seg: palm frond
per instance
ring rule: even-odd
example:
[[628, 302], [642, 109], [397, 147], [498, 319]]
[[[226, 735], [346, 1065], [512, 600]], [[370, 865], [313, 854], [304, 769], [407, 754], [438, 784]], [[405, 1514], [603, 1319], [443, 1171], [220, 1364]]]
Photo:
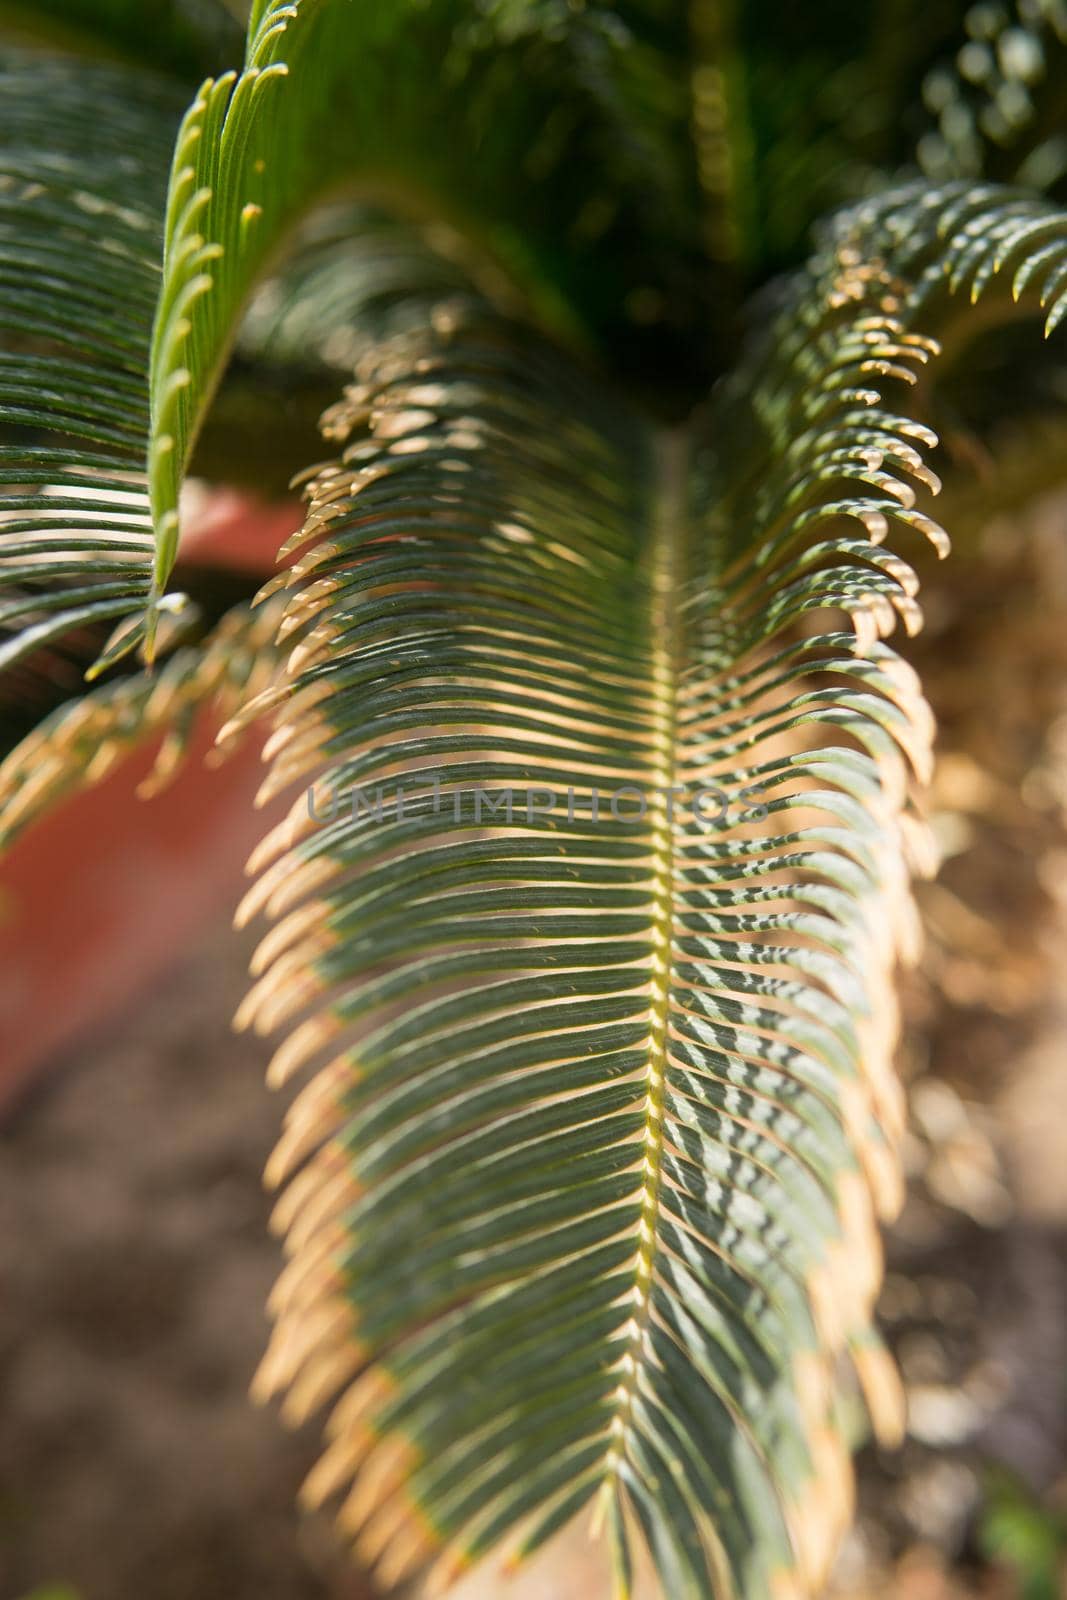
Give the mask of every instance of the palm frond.
[[6, 850], [16, 837], [61, 799], [103, 780], [128, 754], [163, 735], [153, 766], [138, 791], [146, 798], [162, 789], [178, 771], [199, 717], [206, 712], [222, 723], [250, 699], [266, 691], [276, 675], [281, 661], [274, 642], [279, 618], [277, 603], [252, 612], [246, 603], [229, 611], [201, 644], [175, 651], [157, 671], [136, 673], [98, 686], [50, 713], [0, 764], [0, 850]]
[[1021, 189], [959, 181], [937, 186], [908, 185], [888, 191], [859, 209], [837, 228], [842, 248], [846, 248], [848, 231], [868, 242], [868, 249], [908, 286], [902, 309], [909, 320], [935, 329], [943, 340], [946, 321], [967, 336], [967, 308], [999, 300], [1006, 315], [1015, 307], [1043, 312], [1045, 338], [1051, 336], [1067, 312], [1067, 214], [1062, 207]]
[[157, 587], [162, 590], [175, 556], [178, 488], [195, 433], [249, 291], [286, 232], [316, 203], [343, 184], [387, 192], [391, 203], [468, 235], [531, 302], [535, 314], [570, 337], [599, 339], [653, 371], [669, 352], [685, 367], [692, 333], [681, 346], [670, 330], [701, 320], [695, 166], [689, 152], [686, 93], [661, 66], [656, 47], [599, 4], [577, 11], [555, 0], [524, 4], [371, 7], [270, 0], [252, 10], [245, 70], [206, 82], [189, 112], [177, 146], [169, 201], [164, 278], [153, 343], [151, 485], [158, 544]]
[[[528, 1550], [593, 1500], [616, 1535], [621, 1572], [634, 1529], [650, 1546], [666, 1591], [676, 1596], [801, 1594], [817, 1586], [848, 1513], [849, 1479], [834, 1361], [850, 1350], [887, 1434], [899, 1426], [895, 1389], [870, 1324], [880, 1262], [874, 1218], [897, 1204], [901, 1095], [891, 1073], [893, 962], [914, 941], [906, 863], [924, 853], [908, 770], [926, 771], [931, 724], [913, 675], [882, 640], [898, 613], [917, 624], [911, 569], [875, 544], [894, 520], [942, 537], [906, 505], [924, 430], [894, 416], [869, 389], [871, 364], [910, 371], [929, 349], [895, 330], [876, 274], [838, 295], [832, 268], [776, 329], [781, 356], [748, 372], [763, 494], [732, 502], [731, 393], [694, 447], [652, 433], [486, 311], [444, 307], [429, 328], [375, 346], [325, 430], [345, 448], [314, 480], [283, 632], [294, 644], [267, 789], [316, 780], [318, 820], [304, 795], [255, 858], [262, 876], [241, 913], [274, 915], [242, 1020], [265, 1032], [304, 1016], [271, 1068], [274, 1082], [319, 1063], [293, 1109], [269, 1175], [288, 1180], [275, 1217], [292, 1257], [274, 1300], [279, 1323], [258, 1383], [300, 1415], [340, 1390], [327, 1454], [308, 1486], [316, 1500], [353, 1480], [340, 1520], [390, 1582], [429, 1564], [445, 1577], [511, 1535]], [[806, 612], [846, 611], [857, 631], [806, 632]]]
[[76, 631], [98, 650], [113, 622], [142, 608], [149, 588], [152, 536], [143, 465], [148, 433], [147, 351], [159, 278], [162, 204], [171, 145], [180, 110], [180, 92], [137, 74], [8, 51], [0, 65], [0, 669], [34, 656], [39, 671]]
[[[1035, 198], [958, 184], [900, 189], [844, 214], [691, 437], [658, 434], [470, 298], [370, 347], [324, 430], [343, 452], [313, 477], [283, 624], [291, 679], [241, 715], [278, 707], [267, 796], [297, 781], [314, 786], [257, 853], [243, 916], [272, 915], [241, 1021], [264, 1032], [296, 1024], [272, 1062], [272, 1082], [310, 1071], [268, 1174], [284, 1186], [275, 1217], [291, 1258], [273, 1301], [278, 1324], [258, 1382], [262, 1395], [287, 1388], [293, 1417], [335, 1397], [327, 1454], [307, 1485], [312, 1501], [347, 1488], [340, 1523], [389, 1582], [428, 1567], [443, 1581], [502, 1541], [526, 1552], [591, 1503], [612, 1534], [623, 1589], [634, 1536], [644, 1541], [671, 1596], [815, 1594], [850, 1510], [838, 1355], [851, 1354], [877, 1426], [889, 1438], [900, 1425], [896, 1386], [870, 1322], [881, 1268], [875, 1222], [898, 1204], [902, 1095], [892, 1072], [894, 964], [916, 945], [908, 873], [931, 863], [913, 794], [928, 769], [932, 724], [913, 673], [884, 641], [898, 620], [918, 628], [917, 579], [886, 536], [948, 541], [915, 498], [938, 485], [923, 456], [937, 441], [912, 408], [959, 304], [1013, 284], [1060, 320], [1064, 216]], [[718, 800], [712, 826], [690, 806], [701, 788]]]

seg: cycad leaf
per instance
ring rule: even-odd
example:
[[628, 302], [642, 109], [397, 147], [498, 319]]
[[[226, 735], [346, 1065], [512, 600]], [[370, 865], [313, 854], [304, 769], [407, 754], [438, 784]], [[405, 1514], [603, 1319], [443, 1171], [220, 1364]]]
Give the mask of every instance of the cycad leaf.
[[1063, 217], [1034, 199], [960, 185], [899, 190], [835, 221], [818, 256], [690, 438], [656, 435], [483, 307], [455, 302], [368, 352], [325, 429], [343, 453], [314, 477], [283, 633], [294, 644], [266, 790], [315, 781], [259, 852], [244, 915], [273, 915], [241, 1021], [265, 1031], [296, 1024], [271, 1067], [276, 1083], [312, 1068], [270, 1169], [291, 1259], [273, 1300], [278, 1325], [258, 1382], [264, 1394], [288, 1387], [294, 1416], [339, 1395], [310, 1498], [349, 1488], [340, 1521], [388, 1582], [428, 1567], [445, 1579], [504, 1540], [528, 1550], [588, 1505], [619, 1546], [616, 1570], [625, 1585], [633, 1536], [647, 1543], [666, 1595], [686, 1597], [817, 1594], [850, 1503], [837, 1356], [850, 1352], [882, 1433], [899, 1428], [897, 1390], [870, 1324], [880, 1265], [874, 1218], [897, 1204], [901, 1093], [892, 1073], [893, 965], [915, 939], [907, 872], [929, 856], [910, 793], [929, 765], [930, 719], [912, 672], [884, 641], [897, 619], [918, 626], [914, 573], [882, 543], [890, 532], [946, 544], [912, 487], [937, 487], [922, 457], [934, 435], [905, 409], [915, 381], [968, 300], [1027, 271], [1055, 318], [1060, 281], [1034, 251], [1064, 237]]
[[6, 850], [16, 837], [59, 800], [103, 780], [122, 760], [149, 741], [163, 735], [152, 769], [138, 789], [143, 798], [156, 794], [178, 773], [200, 714], [209, 710], [217, 725], [268, 688], [278, 672], [280, 658], [274, 639], [278, 618], [277, 604], [252, 611], [247, 603], [230, 610], [201, 643], [175, 651], [158, 670], [137, 672], [98, 686], [55, 709], [0, 762], [0, 851]]
[[[188, 114], [176, 151], [169, 202], [164, 280], [153, 341], [151, 485], [159, 548], [156, 585], [165, 585], [176, 547], [178, 489], [192, 440], [251, 286], [283, 236], [310, 206], [342, 185], [355, 186], [474, 239], [504, 283], [516, 284], [542, 318], [576, 336], [610, 339], [640, 367], [663, 362], [666, 328], [689, 324], [686, 345], [669, 345], [683, 369], [699, 310], [695, 167], [688, 151], [686, 84], [665, 69], [660, 51], [599, 3], [577, 11], [555, 0], [473, 7], [450, 0], [434, 5], [366, 5], [348, 0], [266, 0], [252, 9], [245, 71], [206, 82]], [[641, 341], [639, 323], [652, 319], [655, 338]]]
[[[910, 569], [863, 538], [920, 519], [906, 509], [911, 428], [849, 382], [863, 361], [921, 362], [925, 344], [897, 337], [876, 276], [836, 303], [833, 265], [817, 276], [798, 329], [744, 395], [747, 438], [759, 443], [763, 494], [730, 509], [733, 393], [693, 447], [653, 434], [486, 311], [443, 307], [427, 329], [375, 346], [326, 427], [344, 453], [314, 479], [304, 550], [289, 579], [293, 685], [282, 707], [271, 788], [319, 775], [316, 822], [303, 795], [256, 860], [266, 871], [244, 907], [282, 919], [263, 944], [243, 1020], [266, 1031], [314, 1007], [275, 1057], [275, 1081], [328, 1057], [294, 1106], [270, 1176], [291, 1178], [276, 1215], [293, 1255], [274, 1300], [279, 1323], [259, 1381], [264, 1393], [290, 1384], [297, 1415], [343, 1388], [313, 1498], [354, 1481], [341, 1520], [390, 1582], [436, 1560], [444, 1577], [509, 1535], [533, 1544], [593, 1500], [618, 1538], [644, 1535], [670, 1596], [802, 1594], [817, 1585], [848, 1512], [848, 1473], [833, 1362], [850, 1349], [888, 1433], [895, 1427], [895, 1392], [869, 1324], [879, 1273], [874, 1215], [896, 1205], [900, 1094], [890, 1071], [893, 962], [913, 936], [907, 887], [909, 762], [925, 769], [930, 723], [912, 674], [881, 639], [898, 611], [916, 620]], [[804, 631], [804, 614], [832, 607], [852, 614], [859, 634]]]
[[137, 610], [149, 588], [152, 540], [144, 467], [148, 426], [147, 351], [159, 274], [162, 208], [168, 160], [181, 102], [173, 90], [150, 77], [8, 51], [0, 65], [0, 669], [34, 655], [43, 660], [76, 631], [83, 635]]

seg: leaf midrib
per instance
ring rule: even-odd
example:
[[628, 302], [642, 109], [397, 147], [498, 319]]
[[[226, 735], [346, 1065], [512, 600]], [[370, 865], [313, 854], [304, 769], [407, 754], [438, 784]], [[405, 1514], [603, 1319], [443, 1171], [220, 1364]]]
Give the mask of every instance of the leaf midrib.
[[626, 1452], [642, 1365], [647, 1362], [661, 1185], [675, 893], [674, 833], [669, 792], [678, 780], [678, 689], [682, 660], [679, 595], [686, 528], [688, 437], [682, 431], [663, 431], [655, 442], [650, 549], [650, 635], [652, 668], [653, 754], [650, 768], [654, 902], [651, 930], [651, 966], [644, 1138], [644, 1177], [633, 1295], [634, 1304], [628, 1325], [628, 1350], [623, 1359], [604, 1485], [611, 1490]]

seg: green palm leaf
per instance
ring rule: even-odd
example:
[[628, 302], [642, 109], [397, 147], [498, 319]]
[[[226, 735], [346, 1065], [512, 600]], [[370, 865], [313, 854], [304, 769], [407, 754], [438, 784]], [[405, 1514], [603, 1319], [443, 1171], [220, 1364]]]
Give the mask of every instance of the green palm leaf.
[[199, 716], [207, 709], [219, 723], [232, 715], [250, 697], [262, 693], [276, 677], [280, 659], [274, 644], [278, 607], [264, 606], [253, 614], [246, 603], [229, 611], [201, 643], [175, 651], [157, 672], [136, 672], [97, 686], [51, 711], [0, 763], [0, 850], [4, 850], [39, 817], [61, 799], [103, 780], [123, 759], [155, 737], [163, 736], [152, 769], [139, 786], [141, 797], [153, 796], [171, 780], [182, 762]]
[[161, 79], [8, 51], [0, 63], [0, 649], [0, 670], [32, 658], [43, 672], [73, 638], [87, 665], [115, 622], [143, 606], [149, 586], [152, 536], [144, 468], [148, 431], [147, 351], [159, 278], [162, 198], [181, 97]]
[[[1057, 0], [1046, 0], [1010, 26], [979, 21], [989, 8], [921, 5], [863, 14], [838, 2], [766, 29], [758, 15], [712, 0], [693, 7], [591, 4], [572, 7], [560, 0], [497, 0], [473, 10], [458, 0], [427, 7], [359, 7], [346, 0], [264, 0], [251, 9], [245, 71], [206, 82], [188, 113], [172, 170], [164, 277], [153, 344], [150, 479], [157, 539], [156, 590], [163, 592], [177, 550], [177, 494], [195, 437], [252, 286], [298, 219], [338, 188], [351, 185], [465, 239], [497, 297], [512, 297], [565, 339], [591, 345], [619, 371], [646, 384], [666, 374], [683, 390], [732, 355], [732, 315], [741, 286], [802, 253], [813, 214], [867, 191], [904, 154], [915, 74], [955, 36], [965, 13], [972, 32], [993, 29], [997, 67], [984, 89], [998, 106], [1041, 76], [1035, 61], [1063, 27]], [[934, 83], [939, 132], [928, 127], [919, 152], [938, 177], [981, 170], [983, 136], [997, 131], [996, 116], [977, 116], [969, 156], [945, 142], [960, 120]], [[1055, 154], [1037, 126], [1032, 131], [1030, 167]], [[595, 193], [581, 179], [596, 171]]]
[[[296, 1412], [344, 1387], [313, 1496], [358, 1473], [342, 1519], [391, 1581], [444, 1551], [447, 1571], [521, 1527], [527, 1548], [592, 1500], [620, 1535], [641, 1528], [671, 1595], [786, 1593], [818, 1581], [847, 1511], [847, 1472], [832, 1377], [835, 1352], [851, 1348], [890, 1427], [893, 1399], [869, 1322], [878, 1275], [874, 1212], [895, 1205], [900, 1096], [889, 1072], [892, 963], [911, 931], [906, 888], [907, 758], [925, 766], [929, 721], [910, 673], [878, 639], [896, 608], [913, 615], [908, 568], [826, 525], [837, 506], [838, 473], [797, 452], [763, 456], [777, 488], [809, 468], [811, 493], [775, 549], [771, 518], [737, 565], [720, 518], [715, 421], [696, 450], [653, 434], [487, 312], [446, 309], [430, 330], [375, 346], [327, 428], [345, 452], [313, 482], [305, 552], [293, 572], [288, 631], [298, 630], [271, 788], [302, 776], [350, 799], [335, 820], [316, 827], [304, 798], [258, 858], [268, 868], [245, 908], [277, 914], [243, 1020], [269, 1030], [325, 997], [276, 1057], [276, 1079], [331, 1053], [293, 1110], [271, 1176], [299, 1167], [278, 1207], [292, 1252], [261, 1389], [292, 1384]], [[821, 401], [829, 428], [853, 402], [839, 381], [861, 348], [857, 311], [876, 317], [877, 300], [841, 317], [820, 364], [807, 340], [775, 375], [799, 407]], [[856, 517], [893, 515], [904, 487], [865, 462], [872, 437], [908, 447], [892, 414], [872, 406], [857, 457]], [[866, 654], [844, 632], [797, 636], [802, 612], [830, 605], [859, 618]], [[475, 815], [479, 785], [513, 817]], [[699, 789], [706, 807], [723, 818], [710, 826], [691, 812]]]
[[[915, 943], [907, 876], [930, 857], [910, 796], [929, 765], [930, 720], [913, 674], [883, 640], [898, 618], [918, 627], [914, 573], [882, 543], [892, 529], [947, 544], [915, 496], [937, 483], [922, 459], [935, 437], [882, 396], [906, 397], [938, 346], [915, 326], [954, 325], [954, 296], [1028, 279], [1055, 325], [1062, 305], [1055, 256], [1034, 265], [1035, 242], [1067, 241], [1062, 216], [1040, 201], [959, 186], [895, 191], [838, 219], [809, 270], [692, 434], [658, 434], [485, 306], [448, 301], [418, 327], [370, 345], [325, 431], [344, 448], [313, 480], [282, 634], [293, 646], [266, 791], [315, 782], [260, 850], [242, 917], [273, 915], [241, 1022], [265, 1032], [296, 1023], [271, 1068], [275, 1083], [313, 1068], [270, 1168], [291, 1259], [273, 1300], [278, 1326], [257, 1384], [262, 1395], [288, 1387], [294, 1417], [335, 1396], [328, 1452], [307, 1486], [313, 1501], [348, 1486], [340, 1521], [389, 1583], [428, 1567], [445, 1579], [504, 1541], [528, 1551], [585, 1507], [612, 1531], [623, 1589], [636, 1534], [672, 1597], [817, 1593], [849, 1508], [838, 1355], [849, 1351], [884, 1435], [900, 1427], [896, 1389], [870, 1322], [880, 1271], [875, 1219], [897, 1205], [901, 1094], [892, 1072], [894, 965]], [[715, 790], [712, 825], [691, 806], [702, 788]], [[845, 612], [854, 631], [805, 623]]]
[[[597, 4], [577, 13], [554, 0], [472, 9], [455, 1], [419, 8], [270, 1], [252, 7], [245, 70], [204, 84], [178, 139], [169, 199], [163, 286], [153, 339], [150, 477], [158, 544], [157, 587], [164, 586], [176, 553], [178, 488], [197, 429], [248, 293], [279, 242], [315, 201], [348, 184], [472, 239], [495, 267], [495, 281], [514, 284], [538, 315], [571, 338], [605, 340], [625, 329], [621, 347], [662, 365], [664, 333], [694, 307], [698, 268], [695, 167], [687, 153], [687, 100], [663, 64], [663, 52]], [[657, 322], [655, 342], [635, 338], [644, 306]], [[589, 169], [603, 176], [593, 194], [583, 179]]]

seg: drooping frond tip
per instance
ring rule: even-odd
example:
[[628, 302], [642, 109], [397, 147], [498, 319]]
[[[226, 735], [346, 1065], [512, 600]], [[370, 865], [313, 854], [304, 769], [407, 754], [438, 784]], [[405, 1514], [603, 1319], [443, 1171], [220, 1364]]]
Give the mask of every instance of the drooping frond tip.
[[29, 825], [65, 796], [104, 780], [128, 755], [162, 737], [153, 764], [137, 789], [142, 798], [152, 797], [168, 784], [179, 770], [199, 717], [205, 712], [221, 722], [268, 691], [280, 664], [275, 642], [279, 608], [267, 606], [254, 613], [242, 604], [226, 614], [203, 643], [174, 652], [158, 671], [135, 673], [100, 686], [52, 712], [0, 762], [0, 850], [6, 849]]

